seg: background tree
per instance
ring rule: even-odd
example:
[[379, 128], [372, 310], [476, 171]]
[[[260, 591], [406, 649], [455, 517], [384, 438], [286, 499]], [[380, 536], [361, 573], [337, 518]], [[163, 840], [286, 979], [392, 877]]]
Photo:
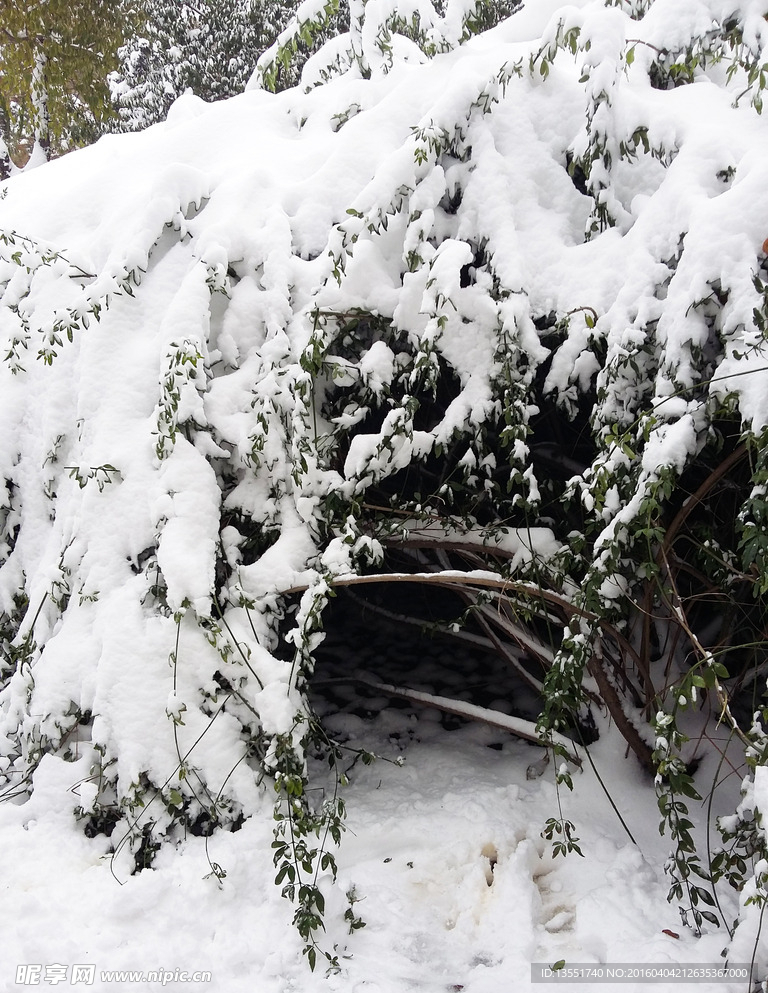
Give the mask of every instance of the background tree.
[[99, 0], [87, 3], [76, 0], [51, 0], [45, 3], [34, 0], [2, 0], [0, 10], [0, 133], [12, 159], [22, 165], [35, 145], [46, 158], [92, 140], [103, 130], [105, 121], [111, 112], [106, 76], [116, 64], [116, 53], [137, 14], [139, 0]]
[[[119, 67], [109, 78], [112, 97], [118, 114], [117, 130], [139, 130], [164, 118], [172, 102], [188, 88], [207, 102], [242, 93], [262, 51], [270, 45], [297, 4], [297, 0], [284, 4], [255, 0], [198, 0], [194, 4], [171, 0], [146, 0], [146, 20], [119, 51]], [[289, 83], [298, 77], [295, 72]]]

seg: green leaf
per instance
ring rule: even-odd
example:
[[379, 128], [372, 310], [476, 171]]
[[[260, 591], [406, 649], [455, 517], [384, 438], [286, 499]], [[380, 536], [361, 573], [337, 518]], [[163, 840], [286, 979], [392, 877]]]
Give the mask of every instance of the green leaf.
[[[696, 800], [702, 800], [701, 796], [690, 779], [681, 777], [681, 781], [678, 785], [679, 790], [686, 796]], [[687, 814], [687, 807], [685, 811]]]
[[701, 887], [695, 887], [695, 890], [702, 901], [709, 906], [715, 906], [715, 901], [712, 895], [705, 889]]

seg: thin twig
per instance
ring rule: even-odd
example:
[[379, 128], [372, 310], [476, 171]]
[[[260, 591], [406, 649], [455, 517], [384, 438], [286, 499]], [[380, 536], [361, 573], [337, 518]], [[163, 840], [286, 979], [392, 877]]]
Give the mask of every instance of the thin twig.
[[352, 679], [386, 694], [396, 696], [459, 716], [478, 721], [502, 729], [541, 747], [548, 747], [553, 742], [563, 747], [570, 762], [580, 767], [582, 760], [573, 741], [552, 731], [552, 742], [542, 741], [533, 722], [494, 710], [451, 698], [436, 695], [408, 688], [380, 682], [363, 674], [356, 674]]

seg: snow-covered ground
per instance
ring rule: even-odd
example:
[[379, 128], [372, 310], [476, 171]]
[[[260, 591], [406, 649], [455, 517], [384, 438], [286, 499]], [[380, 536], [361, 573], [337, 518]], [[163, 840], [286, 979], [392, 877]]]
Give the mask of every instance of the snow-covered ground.
[[[269, 795], [262, 816], [251, 817], [239, 832], [216, 834], [208, 843], [208, 856], [227, 873], [220, 886], [211, 874], [203, 838], [190, 838], [176, 849], [162, 849], [152, 869], [130, 877], [119, 864], [112, 873], [105, 838], [86, 840], [72, 818], [71, 768], [57, 758], [44, 761], [31, 802], [17, 808], [6, 804], [0, 814], [0, 840], [4, 869], [0, 888], [3, 923], [2, 989], [12, 989], [18, 964], [96, 964], [95, 989], [156, 990], [159, 982], [100, 983], [102, 970], [210, 970], [211, 983], [169, 983], [168, 989], [209, 989], [227, 993], [277, 993], [324, 990], [346, 993], [466, 992], [513, 993], [530, 988], [531, 963], [571, 963], [722, 964], [723, 932], [693, 938], [665, 898], [668, 884], [661, 870], [668, 844], [657, 832], [653, 790], [624, 758], [621, 742], [609, 736], [594, 749], [595, 761], [638, 844], [631, 843], [589, 768], [578, 779], [576, 792], [562, 797], [565, 813], [575, 824], [584, 857], [555, 858], [540, 833], [557, 802], [551, 774], [529, 781], [526, 769], [543, 754], [534, 748], [476, 726], [445, 732], [429, 710], [415, 719], [403, 711], [382, 711], [377, 719], [357, 728], [360, 742], [376, 747], [394, 731], [410, 731], [403, 768], [382, 762], [358, 768], [345, 794], [349, 807], [348, 831], [339, 854], [339, 882], [343, 891], [354, 889], [366, 928], [349, 936], [342, 916], [346, 905], [329, 891], [327, 946], [339, 945], [341, 973], [325, 978], [321, 964], [310, 974], [291, 920], [292, 909], [273, 884]], [[622, 990], [671, 989], [677, 985], [626, 983]], [[745, 983], [710, 988], [747, 991]]]
[[[166, 982], [167, 989], [207, 989], [228, 993], [418, 993], [504, 993], [562, 988], [564, 983], [531, 985], [531, 963], [666, 967], [723, 965], [724, 932], [711, 929], [698, 939], [681, 925], [676, 906], [666, 902], [668, 882], [662, 870], [669, 842], [658, 835], [654, 786], [625, 751], [623, 740], [605, 725], [590, 754], [636, 843], [632, 843], [588, 763], [577, 776], [575, 792], [560, 789], [563, 815], [573, 822], [583, 854], [556, 858], [541, 832], [558, 805], [552, 767], [541, 761], [545, 752], [502, 731], [442, 716], [438, 710], [410, 705], [348, 682], [352, 660], [346, 655], [320, 660], [314, 703], [340, 741], [381, 755], [373, 765], [354, 764], [344, 795], [349, 808], [348, 829], [338, 854], [339, 882], [328, 889], [326, 948], [338, 950], [341, 972], [326, 976], [321, 964], [310, 974], [291, 920], [293, 908], [278, 895], [271, 858], [271, 790], [265, 788], [263, 811], [249, 818], [238, 832], [196, 838], [160, 849], [152, 869], [130, 876], [125, 862], [108, 856], [108, 838], [86, 839], [72, 817], [72, 766], [52, 757], [43, 761], [32, 799], [22, 806], [0, 805], [0, 850], [4, 854], [0, 910], [4, 922], [0, 988], [12, 990], [18, 964], [72, 965], [95, 963], [94, 989], [157, 990], [162, 983], [137, 979], [122, 983], [99, 979], [108, 970], [211, 971], [211, 982]], [[410, 684], [429, 691], [445, 684], [448, 673], [479, 695], [500, 689], [498, 663], [474, 659], [448, 641], [402, 661], [410, 672]], [[350, 936], [343, 916], [349, 891], [366, 926]], [[371, 676], [397, 644], [367, 651], [366, 670]], [[679, 986], [662, 980], [651, 985], [628, 982], [607, 989], [667, 991]], [[709, 985], [700, 981], [691, 989], [746, 993], [747, 983]], [[605, 987], [588, 982], [564, 987], [575, 992]], [[209, 859], [227, 873], [219, 884]], [[713, 769], [704, 766], [699, 774], [704, 786]]]

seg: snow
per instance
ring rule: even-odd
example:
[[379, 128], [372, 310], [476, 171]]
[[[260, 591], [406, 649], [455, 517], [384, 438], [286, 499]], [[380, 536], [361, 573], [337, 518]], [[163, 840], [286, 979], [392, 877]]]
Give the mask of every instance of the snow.
[[[2, 189], [0, 225], [17, 240], [0, 248], [0, 384], [1, 606], [5, 618], [28, 611], [3, 644], [9, 667], [0, 696], [0, 762], [13, 801], [38, 759], [30, 797], [0, 806], [4, 935], [0, 985], [12, 983], [17, 964], [95, 962], [100, 969], [210, 969], [219, 991], [383, 993], [528, 989], [531, 962], [717, 963], [728, 938], [708, 927], [698, 939], [679, 925], [663, 870], [669, 842], [658, 837], [653, 786], [623, 755], [623, 740], [605, 719], [589, 754], [637, 842], [630, 842], [590, 763], [583, 762], [570, 794], [528, 743], [536, 715], [509, 714], [449, 731], [425, 706], [447, 695], [411, 686], [408, 712], [369, 702], [362, 716], [319, 696], [331, 732], [389, 758], [349, 772], [347, 835], [337, 854], [339, 880], [319, 877], [328, 907], [323, 945], [339, 949], [339, 974], [310, 973], [272, 862], [274, 791], [262, 774], [283, 738], [297, 746], [307, 714], [298, 676], [301, 653], [324, 642], [315, 612], [332, 591], [381, 557], [382, 546], [351, 517], [329, 524], [322, 511], [331, 498], [361, 501], [368, 487], [461, 440], [460, 467], [473, 485], [491, 476], [497, 461], [477, 457], [483, 430], [498, 431], [499, 392], [509, 388], [520, 417], [511, 464], [526, 465], [527, 388], [542, 371], [548, 393], [568, 398], [594, 384], [603, 395], [594, 430], [618, 439], [573, 484], [597, 529], [591, 575], [603, 603], [621, 600], [630, 582], [613, 571], [612, 552], [663, 471], [680, 474], [702, 443], [708, 403], [733, 393], [744, 428], [768, 425], [765, 339], [753, 316], [763, 300], [753, 281], [768, 231], [766, 123], [710, 68], [688, 86], [652, 91], [645, 74], [653, 45], [683, 45], [728, 4], [658, 0], [640, 21], [597, 0], [532, 2], [495, 30], [427, 61], [401, 38], [391, 59], [379, 46], [376, 19], [393, 5], [375, 0], [359, 35], [368, 62], [321, 84], [317, 55], [300, 87], [274, 96], [258, 88], [211, 106], [188, 91], [173, 105], [166, 123], [115, 138], [13, 177]], [[423, 572], [424, 581], [522, 584], [569, 549], [566, 523], [530, 527], [522, 514], [494, 536], [444, 516], [436, 526], [405, 516], [399, 533], [495, 554], [505, 569]], [[130, 874], [138, 836], [82, 832], [108, 796], [141, 825], [155, 817], [163, 830], [173, 817], [174, 791], [190, 803], [215, 796], [233, 825], [207, 838], [177, 835], [158, 851], [152, 871]], [[730, 961], [768, 960], [748, 887], [740, 897], [723, 894], [727, 918], [741, 914]], [[443, 365], [456, 383], [453, 399], [438, 416], [389, 400], [398, 381], [415, 390]], [[541, 831], [560, 806], [576, 825], [584, 857], [555, 858]], [[339, 329], [364, 311], [377, 337], [362, 354], [343, 355]], [[326, 421], [321, 402], [334, 384], [323, 359], [363, 398]], [[568, 176], [567, 161], [590, 155], [605, 138], [615, 164], [595, 155], [591, 198]], [[527, 67], [570, 28], [582, 31], [576, 58], [561, 54], [546, 72]], [[464, 4], [449, 2], [445, 14], [421, 23], [435, 41], [456, 41]], [[519, 473], [520, 501], [530, 509], [542, 500], [542, 482], [530, 464]], [[762, 7], [743, 3], [750, 46], [767, 43]], [[606, 485], [598, 505], [590, 485], [601, 471], [631, 478], [633, 491]], [[535, 321], [551, 314], [569, 327], [561, 342], [540, 335]], [[349, 936], [343, 919], [350, 893], [368, 926]], [[372, 681], [382, 701], [404, 694], [383, 668]], [[747, 792], [764, 811], [768, 787], [761, 768]], [[335, 679], [350, 679], [360, 663], [342, 650]], [[311, 787], [331, 794], [335, 785], [318, 770]], [[464, 716], [482, 719], [488, 708], [468, 700]], [[596, 206], [610, 210], [616, 224], [602, 231]], [[654, 414], [646, 439], [637, 422], [646, 409]], [[551, 663], [555, 651], [541, 644], [534, 653]], [[280, 597], [301, 592], [292, 613]], [[385, 414], [368, 420], [375, 399]]]
[[[697, 941], [680, 927], [675, 908], [666, 903], [666, 883], [660, 868], [667, 850], [645, 808], [643, 785], [609, 743], [594, 749], [594, 760], [639, 844], [628, 840], [589, 767], [577, 776], [576, 790], [561, 798], [567, 815], [576, 825], [584, 857], [554, 858], [539, 832], [557, 805], [550, 771], [531, 781], [525, 772], [542, 751], [477, 724], [445, 732], [426, 710], [415, 719], [393, 720], [400, 712], [383, 709], [376, 720], [357, 723], [359, 740], [391, 756], [405, 756], [403, 768], [380, 762], [356, 769], [344, 796], [349, 808], [348, 830], [340, 850], [338, 886], [325, 888], [330, 911], [328, 940], [340, 945], [342, 970], [338, 975], [311, 974], [302, 960], [300, 943], [290, 924], [291, 911], [272, 882], [270, 800], [263, 794], [254, 814], [237, 834], [220, 833], [207, 841], [192, 837], [159, 854], [153, 870], [130, 876], [118, 859], [112, 867], [105, 838], [85, 839], [72, 823], [70, 782], [88, 776], [88, 763], [69, 764], [49, 756], [40, 766], [35, 794], [24, 806], [4, 806], [0, 830], [6, 862], [1, 891], [6, 912], [3, 974], [12, 985], [16, 963], [96, 963], [99, 970], [211, 970], [211, 983], [169, 983], [166, 988], [232, 991], [317, 991], [400, 993], [404, 989], [441, 993], [459, 986], [474, 993], [529, 989], [531, 962], [720, 962], [722, 936], [710, 933]], [[353, 890], [367, 927], [350, 937], [343, 921], [344, 894]], [[155, 990], [157, 982], [99, 983], [93, 989]], [[404, 729], [415, 737], [402, 753], [388, 742]], [[338, 716], [333, 731], [353, 730], [352, 717]], [[227, 874], [218, 886], [208, 857]], [[701, 986], [736, 993], [739, 985]], [[85, 803], [89, 783], [83, 782], [76, 795]], [[624, 988], [634, 993], [647, 986], [627, 983]]]

